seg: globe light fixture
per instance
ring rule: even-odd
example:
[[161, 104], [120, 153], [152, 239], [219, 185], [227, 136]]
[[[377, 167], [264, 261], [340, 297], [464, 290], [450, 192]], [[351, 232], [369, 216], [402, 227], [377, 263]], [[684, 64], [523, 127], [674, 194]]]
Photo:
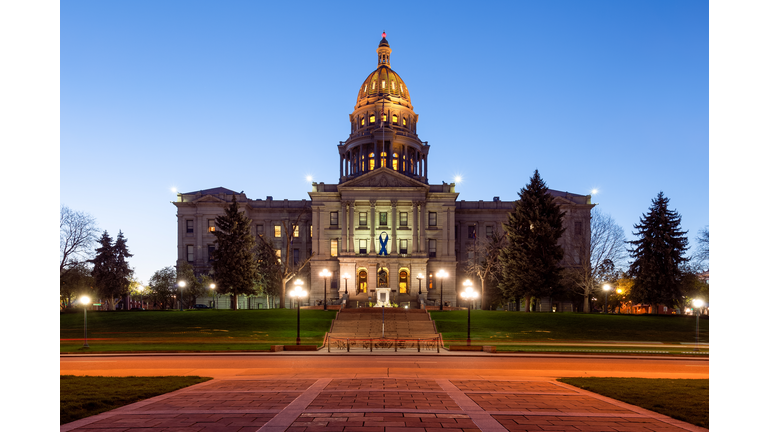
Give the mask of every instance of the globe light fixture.
[[470, 320], [471, 302], [478, 298], [478, 293], [474, 289], [472, 282], [470, 280], [466, 280], [463, 284], [465, 288], [461, 295], [467, 302], [467, 309], [468, 313], [467, 322], [467, 346], [471, 346], [470, 327]]
[[608, 294], [611, 289], [611, 286], [607, 283], [603, 285], [603, 289], [605, 293], [605, 305], [604, 312], [602, 313], [607, 313], [608, 309]]
[[214, 305], [214, 309], [217, 309], [217, 302], [216, 304], [217, 293], [215, 290], [216, 286], [215, 283], [211, 283], [209, 287], [212, 291], [213, 290]]
[[320, 276], [324, 278], [324, 298], [323, 303], [324, 307], [323, 310], [327, 312], [327, 282], [328, 278], [332, 275], [327, 269], [323, 269], [323, 270], [320, 274]]
[[79, 303], [83, 305], [84, 313], [84, 343], [83, 347], [85, 348], [89, 348], [89, 346], [87, 342], [87, 307], [90, 302], [91, 304], [91, 299], [87, 296], [82, 296], [78, 299]]
[[701, 309], [704, 303], [702, 299], [694, 299], [692, 303], [695, 309], [696, 319], [696, 335], [695, 339], [696, 343], [695, 351], [699, 351], [699, 317]]
[[180, 309], [180, 311], [184, 312], [183, 311], [183, 300], [182, 289], [186, 286], [186, 282], [182, 280], [183, 281], [178, 281], [179, 291], [179, 299], [180, 305], [179, 303]]

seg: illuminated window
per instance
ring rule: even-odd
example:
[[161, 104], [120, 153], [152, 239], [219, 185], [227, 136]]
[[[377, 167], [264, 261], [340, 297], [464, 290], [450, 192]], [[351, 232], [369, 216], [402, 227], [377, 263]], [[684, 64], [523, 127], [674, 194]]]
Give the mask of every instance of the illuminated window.
[[396, 172], [398, 169], [398, 155], [397, 153], [393, 153], [392, 167]]
[[194, 246], [192, 245], [187, 245], [187, 261], [190, 262], [194, 262]]
[[401, 270], [399, 274], [399, 292], [402, 293], [408, 293], [408, 274], [405, 270]]
[[372, 83], [372, 90], [375, 90], [375, 84], [377, 83], [373, 82]]
[[367, 240], [365, 239], [359, 239], [359, 253], [362, 254], [367, 254]]
[[392, 118], [392, 122], [395, 124], [399, 123], [398, 122], [398, 116], [395, 114], [393, 114]]
[[357, 293], [366, 293], [367, 291], [367, 273], [364, 269], [359, 272], [358, 278], [358, 282]]
[[382, 167], [386, 167], [386, 159], [387, 153], [385, 152], [383, 152], [380, 154], [381, 158], [381, 165]]
[[435, 212], [429, 212], [429, 218], [428, 225], [431, 226], [437, 226], [437, 213]]
[[215, 224], [215, 220], [213, 219], [209, 219], [208, 222], [208, 232], [215, 232], [216, 229]]
[[282, 236], [281, 231], [281, 226], [279, 225], [275, 225], [274, 228], [274, 236], [275, 238], [279, 238]]
[[367, 83], [364, 88], [364, 92], [367, 92]]
[[293, 238], [298, 238], [299, 236], [299, 227], [297, 224], [294, 228], [293, 233]]
[[312, 238], [313, 234], [313, 227], [314, 226], [310, 225], [310, 238]]
[[365, 121], [364, 118], [361, 118], [360, 121], [360, 125], [363, 126], [365, 125]]
[[370, 153], [369, 156], [369, 170], [374, 170], [375, 166], [375, 155], [374, 153]]
[[386, 84], [385, 80], [382, 80], [381, 85], [382, 89], [385, 89], [386, 88]]
[[278, 263], [281, 263], [281, 250], [276, 248], [275, 253], [278, 260]]
[[393, 80], [391, 83], [391, 89], [394, 90], [395, 90], [395, 83]]
[[403, 93], [403, 89], [402, 82], [399, 87], [400, 87], [400, 92]]
[[386, 122], [387, 120], [387, 116], [386, 114], [382, 114], [382, 122]]
[[330, 215], [330, 225], [335, 226], [339, 225], [338, 224], [338, 212], [331, 212]]
[[373, 114], [371, 114], [369, 118], [369, 124], [371, 124], [375, 123], [375, 115]]
[[337, 257], [338, 253], [338, 239], [331, 239], [331, 257]]
[[402, 122], [403, 126], [407, 126], [406, 119], [404, 118], [403, 117]]
[[359, 226], [363, 227], [367, 226], [367, 212], [360, 212], [359, 215]]

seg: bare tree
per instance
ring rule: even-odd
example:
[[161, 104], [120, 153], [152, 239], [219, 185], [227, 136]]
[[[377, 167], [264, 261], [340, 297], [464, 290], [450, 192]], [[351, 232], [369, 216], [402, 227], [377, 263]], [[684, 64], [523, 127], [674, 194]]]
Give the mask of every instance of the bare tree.
[[708, 270], [709, 266], [709, 225], [699, 231], [699, 235], [696, 240], [698, 244], [696, 252], [694, 255], [693, 260], [697, 271], [701, 272]]
[[62, 206], [60, 213], [60, 275], [64, 274], [79, 264], [84, 263], [92, 256], [92, 248], [98, 237], [99, 230], [96, 226], [96, 221], [92, 216], [86, 213], [74, 211], [66, 206]]
[[599, 288], [599, 283], [614, 279], [617, 266], [622, 267], [627, 257], [627, 252], [625, 244], [625, 235], [623, 229], [608, 215], [596, 209], [592, 212], [590, 224], [591, 234], [588, 249], [588, 254], [584, 254], [586, 246], [572, 248], [568, 248], [570, 262], [577, 264], [566, 272], [570, 277], [572, 288], [584, 297], [584, 312], [590, 311], [590, 299]]
[[473, 259], [466, 261], [466, 271], [471, 274], [478, 276], [481, 282], [481, 309], [485, 310], [489, 305], [486, 285], [492, 279], [500, 277], [502, 269], [500, 258], [500, 253], [502, 249], [506, 244], [506, 235], [494, 231], [490, 237], [482, 237], [473, 242], [468, 248], [468, 252], [472, 254]]

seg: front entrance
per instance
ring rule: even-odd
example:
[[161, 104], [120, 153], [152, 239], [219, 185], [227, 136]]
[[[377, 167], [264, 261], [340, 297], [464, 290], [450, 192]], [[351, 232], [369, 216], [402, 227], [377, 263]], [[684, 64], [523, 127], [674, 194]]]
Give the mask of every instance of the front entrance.
[[387, 286], [386, 288], [376, 288], [376, 301], [377, 299], [376, 307], [390, 307], [390, 290]]

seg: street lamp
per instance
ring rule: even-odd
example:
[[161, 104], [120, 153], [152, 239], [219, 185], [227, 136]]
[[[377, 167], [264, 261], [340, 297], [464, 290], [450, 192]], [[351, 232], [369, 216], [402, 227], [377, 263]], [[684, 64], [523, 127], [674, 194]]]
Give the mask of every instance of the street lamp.
[[696, 307], [696, 344], [695, 351], [699, 351], [699, 319], [700, 309], [703, 305], [704, 301], [700, 299], [696, 299], [694, 300], [693, 301], [693, 305], [695, 309]]
[[424, 278], [423, 274], [419, 273], [417, 276], [417, 279], [419, 283], [419, 295], [423, 294], [422, 293], [421, 284], [422, 279], [424, 279]]
[[348, 296], [347, 281], [350, 276], [346, 273], [344, 273], [342, 277], [345, 281], [345, 290], [344, 294]]
[[180, 311], [183, 311], [183, 297], [181, 289], [183, 289], [184, 286], [185, 288], [186, 282], [184, 281], [180, 281], [178, 282], [179, 290], [179, 295], [180, 307]]
[[436, 276], [440, 279], [441, 283], [440, 302], [439, 310], [443, 312], [443, 279], [448, 276], [448, 273], [446, 272], [442, 269], [440, 269]]
[[471, 301], [478, 297], [478, 293], [474, 289], [470, 280], [466, 280], [463, 284], [466, 289], [461, 293], [461, 297], [468, 301], [467, 308], [468, 312], [467, 325], [467, 346], [471, 346], [470, 327], [470, 319]]
[[85, 348], [89, 348], [89, 346], [87, 342], [87, 306], [91, 301], [89, 297], [87, 296], [84, 296], [80, 297], [79, 302], [83, 305], [84, 311], [84, 343], [83, 347]]
[[327, 279], [332, 275], [327, 269], [323, 269], [323, 270], [320, 274], [320, 276], [324, 278], [324, 298], [323, 303], [324, 307], [323, 310], [327, 312]]
[[289, 295], [297, 300], [297, 332], [296, 345], [300, 345], [300, 316], [301, 298], [307, 295], [307, 292], [302, 288], [303, 282], [297, 279], [294, 284], [294, 290], [289, 293]]
[[603, 313], [607, 313], [608, 307], [608, 293], [611, 289], [611, 286], [608, 284], [604, 284], [603, 287], [603, 289], [605, 293], [605, 308]]
[[216, 298], [217, 294], [215, 290], [216, 286], [215, 283], [211, 283], [209, 287], [212, 291], [213, 289], [214, 299], [214, 309], [218, 308], [217, 307], [216, 302]]
[[[622, 310], [623, 302], [622, 303], [623, 298], [620, 298], [618, 299], [619, 303], [619, 314], [622, 314]], [[616, 289], [617, 297], [621, 295], [623, 291], [621, 288], [618, 288]]]

